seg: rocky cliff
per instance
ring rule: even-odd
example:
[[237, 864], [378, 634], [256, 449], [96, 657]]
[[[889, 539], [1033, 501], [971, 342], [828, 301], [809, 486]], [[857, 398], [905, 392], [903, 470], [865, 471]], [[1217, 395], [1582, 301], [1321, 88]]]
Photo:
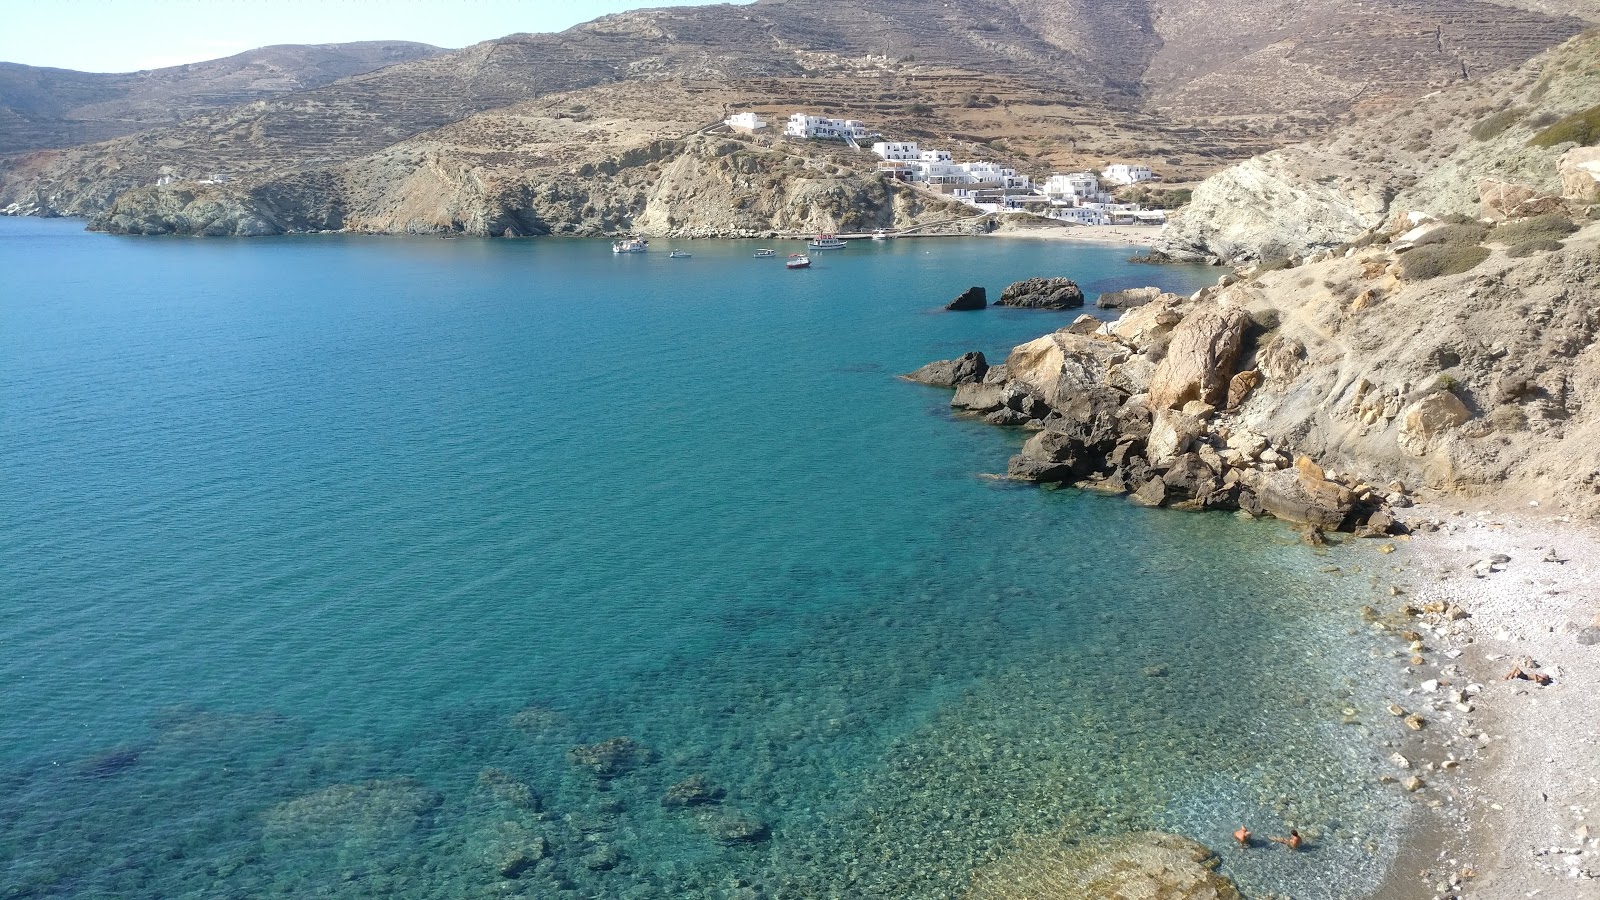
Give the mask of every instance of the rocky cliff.
[[1423, 98], [1406, 108], [1362, 119], [1318, 141], [1265, 154], [1210, 177], [1195, 191], [1193, 201], [1164, 230], [1156, 250], [1174, 258], [1238, 261], [1297, 256], [1351, 242], [1402, 214], [1500, 216], [1499, 200], [1508, 184], [1527, 196], [1559, 197], [1569, 190], [1562, 185], [1562, 161], [1579, 142], [1534, 140], [1558, 121], [1592, 107], [1600, 95], [1600, 33], [1590, 32], [1513, 70]]

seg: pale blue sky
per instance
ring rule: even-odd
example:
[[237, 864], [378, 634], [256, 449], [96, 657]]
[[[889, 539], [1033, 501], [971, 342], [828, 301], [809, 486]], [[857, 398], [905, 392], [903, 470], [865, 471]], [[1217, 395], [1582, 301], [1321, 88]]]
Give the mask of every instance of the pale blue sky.
[[91, 71], [113, 72], [155, 68], [221, 57], [264, 45], [294, 43], [311, 44], [383, 39], [416, 41], [455, 48], [517, 32], [557, 31], [599, 16], [635, 8], [690, 5], [704, 0], [381, 0], [0, 0], [0, 61]]

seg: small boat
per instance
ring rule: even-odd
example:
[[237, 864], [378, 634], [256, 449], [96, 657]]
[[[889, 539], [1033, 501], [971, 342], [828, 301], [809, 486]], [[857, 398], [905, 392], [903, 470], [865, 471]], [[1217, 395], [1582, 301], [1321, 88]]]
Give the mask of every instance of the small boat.
[[811, 264], [809, 256], [798, 254], [790, 254], [786, 261], [785, 265], [787, 269], [802, 269], [809, 268]]
[[669, 258], [679, 259], [690, 258], [691, 254], [679, 249], [674, 249], [669, 254]]
[[845, 248], [847, 242], [839, 239], [833, 234], [824, 233], [818, 235], [816, 239], [808, 243], [809, 248], [816, 250], [833, 250]]
[[874, 231], [871, 239], [875, 241], [881, 241], [891, 239], [895, 236], [889, 234], [883, 229], [880, 228]]
[[624, 253], [642, 253], [648, 250], [648, 240], [633, 238], [628, 239], [622, 239], [614, 241], [612, 245], [612, 252], [617, 254]]
[[755, 251], [754, 256], [756, 258], [766, 258], [773, 257], [776, 255], [774, 250], [763, 248]]

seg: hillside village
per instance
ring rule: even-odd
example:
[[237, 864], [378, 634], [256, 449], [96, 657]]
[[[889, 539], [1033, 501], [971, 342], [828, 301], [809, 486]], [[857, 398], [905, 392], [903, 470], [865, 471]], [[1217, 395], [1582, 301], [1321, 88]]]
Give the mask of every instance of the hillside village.
[[[951, 150], [923, 148], [917, 142], [876, 140], [869, 150], [878, 157], [877, 170], [882, 176], [932, 192], [985, 213], [1023, 212], [1078, 225], [1160, 225], [1166, 221], [1165, 209], [1144, 209], [1139, 203], [1119, 202], [1105, 185], [1128, 186], [1161, 180], [1148, 166], [1113, 162], [1098, 173], [1090, 171], [1051, 174], [1040, 183], [1008, 166], [988, 161], [955, 161]], [[839, 141], [858, 151], [871, 138], [883, 138], [860, 121], [795, 112], [788, 119], [780, 135], [789, 140]], [[766, 133], [772, 125], [752, 111], [728, 115], [723, 124], [733, 131], [748, 134]]]

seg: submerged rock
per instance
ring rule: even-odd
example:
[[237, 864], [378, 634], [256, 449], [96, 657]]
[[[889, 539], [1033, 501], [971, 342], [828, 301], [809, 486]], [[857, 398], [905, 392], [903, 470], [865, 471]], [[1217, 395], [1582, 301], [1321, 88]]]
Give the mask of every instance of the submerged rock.
[[415, 829], [425, 816], [442, 802], [441, 796], [411, 777], [387, 780], [373, 780], [357, 784], [337, 784], [276, 806], [266, 812], [263, 836], [268, 843], [297, 842], [332, 844], [353, 840], [371, 840], [395, 837]]
[[668, 789], [661, 799], [661, 805], [667, 808], [696, 806], [717, 803], [724, 797], [726, 792], [714, 784], [704, 774], [694, 774]]
[[754, 843], [766, 840], [770, 835], [770, 826], [760, 818], [736, 809], [714, 807], [705, 809], [697, 815], [696, 821], [701, 830], [720, 843], [732, 845]]
[[1061, 835], [1030, 838], [1008, 855], [973, 873], [966, 900], [1242, 900], [1242, 896], [1231, 880], [1215, 871], [1220, 861], [1211, 850], [1188, 838], [1159, 832], [1143, 832], [1076, 843]]
[[609, 739], [595, 744], [576, 747], [568, 751], [568, 759], [575, 765], [589, 770], [599, 778], [608, 779], [622, 775], [651, 760], [652, 754], [649, 748], [629, 737], [622, 736]]

